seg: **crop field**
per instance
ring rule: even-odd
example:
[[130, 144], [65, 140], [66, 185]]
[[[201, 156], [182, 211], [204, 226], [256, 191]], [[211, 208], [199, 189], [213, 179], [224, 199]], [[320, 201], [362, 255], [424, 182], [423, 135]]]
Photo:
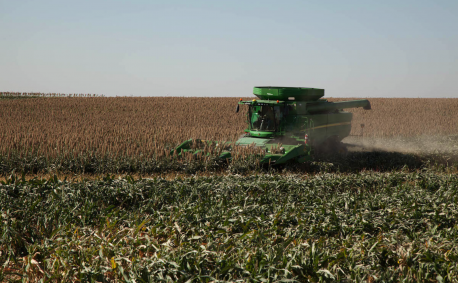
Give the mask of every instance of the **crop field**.
[[159, 179], [115, 179], [107, 177], [103, 180], [74, 183], [55, 179], [26, 181], [12, 178], [0, 185], [1, 231], [0, 262], [4, 263], [0, 273], [0, 280], [98, 282], [308, 282], [398, 282], [405, 280], [412, 282], [454, 282], [458, 275], [458, 197], [457, 176], [424, 171], [419, 173], [394, 172], [390, 173], [320, 174], [305, 178], [278, 176], [243, 177], [237, 176], [177, 179], [170, 181]]
[[103, 95], [91, 94], [81, 94], [83, 93], [78, 94], [74, 93], [75, 94], [57, 93], [46, 93], [34, 92], [30, 93], [24, 92], [0, 92], [0, 99], [14, 99], [33, 98], [54, 97], [103, 97]]
[[[64, 171], [78, 173], [149, 173], [166, 170], [183, 170], [183, 163], [172, 164], [168, 155], [169, 150], [187, 139], [194, 138], [222, 141], [234, 141], [242, 134], [245, 127], [245, 116], [243, 107], [241, 113], [234, 113], [238, 98], [214, 98], [154, 97], [144, 98], [110, 97], [53, 97], [59, 94], [27, 99], [0, 99], [0, 133], [1, 137], [0, 150], [0, 172], [4, 175], [14, 170], [28, 173]], [[450, 137], [447, 147], [455, 151], [456, 138], [458, 131], [458, 99], [387, 99], [377, 98], [371, 100], [372, 110], [350, 109], [354, 114], [352, 135], [363, 135], [366, 142], [397, 138], [412, 139], [420, 137]], [[199, 168], [213, 168], [215, 163], [205, 159]], [[365, 123], [363, 131], [359, 125]]]
[[[351, 109], [347, 109], [354, 114], [352, 134], [357, 135], [361, 134], [360, 124], [365, 124], [363, 135], [372, 138], [395, 137], [412, 137], [425, 135], [432, 136], [438, 136], [449, 135], [458, 133], [458, 114], [456, 110], [458, 107], [458, 99], [452, 98], [439, 98], [435, 99], [427, 98], [369, 98], [372, 108], [370, 111], [366, 111], [361, 108]], [[353, 98], [347, 98], [343, 99], [330, 99], [330, 101], [337, 101], [350, 100]]]
[[246, 119], [243, 106], [238, 114], [234, 111], [239, 98], [129, 97], [105, 97], [86, 95], [0, 93], [0, 282], [458, 282], [458, 99], [371, 99], [372, 110], [349, 109], [354, 113], [352, 135], [343, 141], [348, 144], [348, 153], [315, 156], [314, 160], [300, 165], [290, 164], [281, 167], [261, 166], [250, 148], [234, 149], [234, 160], [221, 162], [213, 155], [184, 156], [180, 158], [170, 153], [170, 149], [187, 139], [198, 138], [233, 142], [244, 132]]

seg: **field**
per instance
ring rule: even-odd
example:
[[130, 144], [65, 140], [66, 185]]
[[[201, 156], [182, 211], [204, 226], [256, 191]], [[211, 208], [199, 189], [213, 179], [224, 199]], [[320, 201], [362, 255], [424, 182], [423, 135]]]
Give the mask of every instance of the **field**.
[[398, 282], [406, 278], [409, 282], [454, 281], [458, 277], [457, 175], [440, 175], [425, 171], [420, 173], [402, 173], [320, 174], [306, 178], [273, 176], [245, 177], [236, 176], [166, 180], [160, 179], [139, 180], [106, 178], [99, 181], [70, 182], [54, 179], [24, 181], [20, 179], [11, 179], [0, 187], [2, 245], [0, 249], [0, 258], [4, 267], [0, 274], [2, 280], [25, 277], [27, 281], [37, 281], [43, 278], [66, 281], [97, 282], [127, 281], [132, 282], [214, 282], [218, 281], [241, 282], [318, 282], [333, 281], [356, 282], [369, 281]]
[[[234, 141], [242, 134], [245, 127], [245, 113], [234, 113], [238, 98], [202, 98], [156, 97], [152, 98], [62, 97], [46, 97], [44, 98], [16, 99], [0, 100], [1, 139], [0, 148], [0, 174], [7, 175], [13, 170], [29, 173], [45, 172], [102, 173], [137, 173], [146, 174], [168, 170], [184, 170], [183, 165], [169, 161], [162, 162], [171, 148], [190, 138], [198, 138], [222, 141]], [[419, 137], [428, 139], [432, 145], [439, 144], [430, 138], [449, 139], [446, 148], [456, 151], [455, 147], [458, 130], [458, 113], [453, 110], [458, 108], [458, 99], [380, 99], [371, 99], [372, 110], [366, 111], [361, 109], [349, 110], [354, 112], [352, 135], [363, 135], [365, 143], [388, 145], [383, 139], [405, 138], [397, 146], [405, 145]], [[192, 171], [207, 170], [215, 167], [213, 161], [205, 160], [205, 165], [188, 167]], [[429, 149], [444, 150], [443, 146]], [[364, 132], [359, 126], [365, 123]]]
[[371, 99], [372, 111], [354, 110], [353, 135], [344, 140], [349, 144], [349, 153], [316, 156], [315, 160], [301, 165], [290, 164], [280, 168], [258, 165], [255, 159], [244, 159], [243, 154], [229, 162], [221, 162], [212, 156], [193, 159], [167, 155], [168, 150], [186, 139], [197, 138], [234, 141], [245, 129], [245, 113], [234, 113], [238, 98], [144, 98], [43, 95], [12, 95], [0, 100], [0, 173], [3, 177], [0, 184], [0, 282], [401, 282], [456, 282], [458, 277], [458, 178], [458, 99]]

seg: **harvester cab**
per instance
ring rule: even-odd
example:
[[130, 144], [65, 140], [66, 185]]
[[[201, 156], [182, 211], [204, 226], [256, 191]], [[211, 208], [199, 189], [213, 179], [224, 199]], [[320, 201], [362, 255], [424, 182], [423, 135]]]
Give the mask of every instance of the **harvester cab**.
[[[247, 120], [247, 128], [244, 136], [235, 142], [235, 146], [253, 146], [265, 149], [265, 155], [261, 162], [280, 164], [290, 161], [303, 162], [311, 159], [312, 149], [326, 150], [346, 150], [340, 141], [350, 134], [351, 128], [352, 113], [344, 111], [342, 109], [361, 107], [368, 110], [372, 108], [368, 100], [359, 100], [339, 102], [329, 102], [323, 98], [325, 89], [286, 87], [255, 87], [253, 92], [257, 99], [244, 101], [240, 99], [235, 112], [239, 112], [240, 104], [248, 107], [246, 114]], [[174, 150], [180, 153], [188, 151], [196, 152], [196, 149], [190, 146], [197, 141], [187, 140]], [[231, 147], [221, 153], [221, 158], [231, 158]], [[216, 142], [205, 141], [204, 144], [213, 144]]]
[[265, 103], [261, 105], [257, 104], [253, 105], [249, 105], [248, 116], [251, 117], [249, 122], [250, 128], [254, 131], [273, 133], [280, 129], [281, 113], [280, 106], [276, 105], [271, 105]]

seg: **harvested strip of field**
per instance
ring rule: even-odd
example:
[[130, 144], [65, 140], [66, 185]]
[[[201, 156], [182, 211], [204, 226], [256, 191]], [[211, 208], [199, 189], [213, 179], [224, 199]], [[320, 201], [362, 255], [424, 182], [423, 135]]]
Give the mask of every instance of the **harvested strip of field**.
[[292, 177], [222, 177], [179, 179], [168, 181], [160, 179], [149, 180], [113, 179], [108, 177], [103, 180], [72, 183], [56, 179], [23, 181], [15, 178], [0, 185], [0, 230], [2, 237], [0, 241], [0, 281], [20, 280], [30, 282], [57, 278], [61, 281], [97, 281], [101, 282], [134, 280], [138, 282], [161, 281], [177, 282], [196, 281], [257, 281], [262, 282], [290, 280], [286, 282], [350, 281], [356, 282], [380, 280], [386, 282], [399, 282], [405, 279], [410, 282], [453, 281], [458, 275], [458, 203], [457, 198], [458, 180], [456, 176], [424, 171], [420, 173], [397, 173], [323, 174], [305, 179]]

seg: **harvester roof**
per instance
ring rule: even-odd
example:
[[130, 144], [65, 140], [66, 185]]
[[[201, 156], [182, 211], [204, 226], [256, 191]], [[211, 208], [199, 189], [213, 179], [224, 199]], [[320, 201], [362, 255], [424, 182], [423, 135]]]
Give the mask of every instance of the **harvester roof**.
[[253, 88], [253, 94], [262, 100], [279, 100], [284, 101], [288, 100], [303, 101], [315, 101], [319, 99], [324, 96], [324, 89], [311, 88], [295, 87], [288, 87], [266, 86], [258, 86]]

